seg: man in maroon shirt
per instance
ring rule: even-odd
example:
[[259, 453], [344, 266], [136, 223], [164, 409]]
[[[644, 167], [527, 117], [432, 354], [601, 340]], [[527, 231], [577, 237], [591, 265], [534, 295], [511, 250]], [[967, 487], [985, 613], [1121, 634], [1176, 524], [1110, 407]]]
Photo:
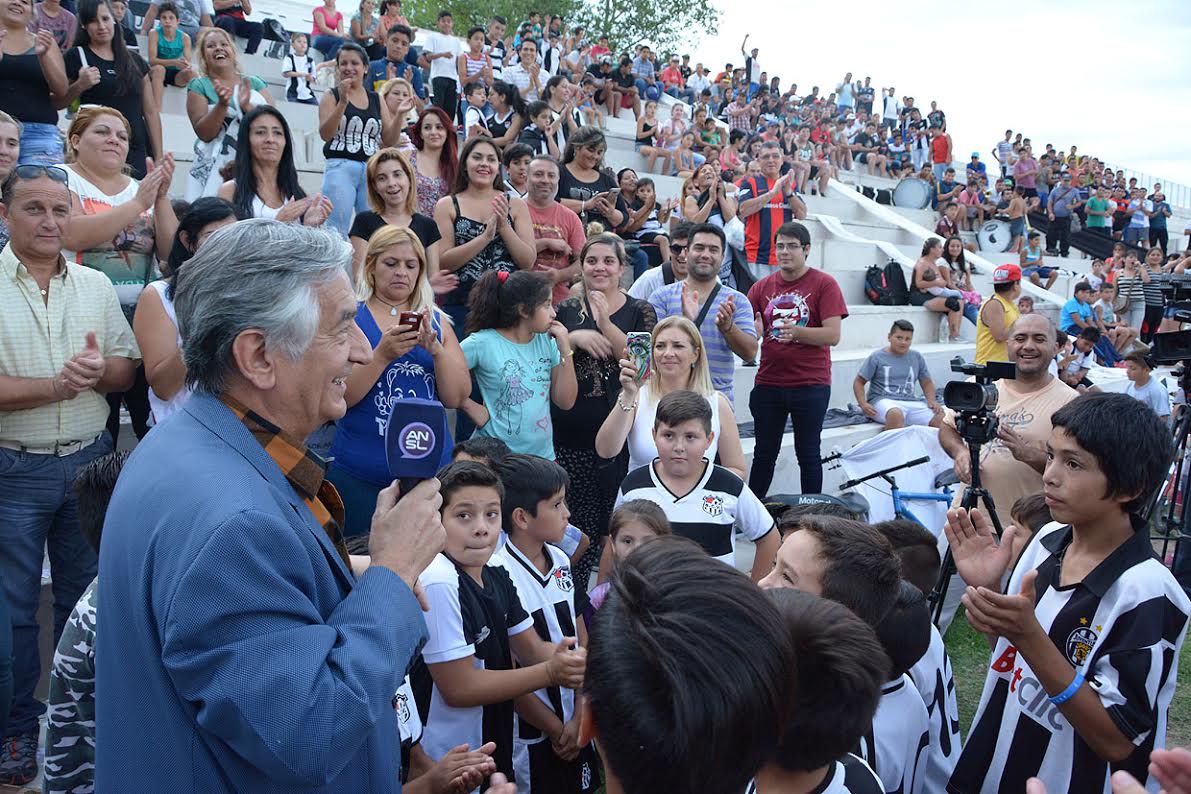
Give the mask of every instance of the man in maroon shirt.
[[842, 320], [848, 316], [847, 306], [835, 279], [820, 270], [810, 268], [807, 263], [811, 247], [810, 233], [801, 223], [786, 222], [777, 229], [774, 244], [779, 270], [754, 284], [747, 294], [756, 316], [755, 324], [761, 339], [761, 360], [749, 402], [755, 429], [755, 449], [748, 487], [759, 496], [767, 496], [788, 418], [792, 419], [795, 451], [800, 470], [802, 494], [822, 492], [822, 466], [820, 460], [820, 435], [831, 392], [831, 347], [839, 343]]

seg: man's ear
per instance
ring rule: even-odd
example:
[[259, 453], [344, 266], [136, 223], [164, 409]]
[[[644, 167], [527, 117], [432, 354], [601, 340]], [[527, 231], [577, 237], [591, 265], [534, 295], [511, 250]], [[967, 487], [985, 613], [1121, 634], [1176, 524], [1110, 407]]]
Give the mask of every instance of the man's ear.
[[264, 334], [260, 329], [249, 328], [237, 335], [232, 345], [232, 355], [238, 374], [258, 389], [268, 391], [276, 385], [275, 353], [266, 349]]

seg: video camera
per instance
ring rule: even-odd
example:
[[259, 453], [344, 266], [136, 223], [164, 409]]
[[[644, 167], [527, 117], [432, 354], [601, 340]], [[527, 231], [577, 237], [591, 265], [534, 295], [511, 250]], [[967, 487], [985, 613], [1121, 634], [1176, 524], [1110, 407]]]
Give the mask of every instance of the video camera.
[[[1151, 277], [1158, 283], [1163, 293], [1165, 311], [1177, 322], [1191, 322], [1191, 274], [1164, 274]], [[1172, 364], [1191, 361], [1191, 331], [1178, 331], [1155, 334], [1149, 355], [1155, 364]]]
[[998, 403], [998, 391], [993, 381], [1001, 379], [1016, 379], [1016, 366], [1008, 362], [990, 361], [983, 365], [965, 362], [962, 357], [957, 356], [951, 360], [951, 371], [974, 377], [974, 382], [954, 381], [944, 386], [943, 402], [946, 406], [956, 412], [956, 428], [962, 438], [969, 443], [984, 444], [990, 443], [996, 436], [998, 420], [994, 412]]

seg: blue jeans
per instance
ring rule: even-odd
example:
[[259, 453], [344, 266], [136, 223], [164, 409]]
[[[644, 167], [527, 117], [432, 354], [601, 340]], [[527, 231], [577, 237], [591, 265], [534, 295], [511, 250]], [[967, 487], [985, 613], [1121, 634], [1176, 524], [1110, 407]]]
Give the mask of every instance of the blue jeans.
[[76, 453], [61, 457], [0, 448], [0, 549], [0, 581], [11, 612], [13, 645], [13, 700], [7, 735], [35, 733], [46, 706], [33, 696], [41, 673], [37, 615], [41, 589], [42, 562], [48, 545], [54, 604], [54, 640], [55, 646], [78, 598], [97, 573], [97, 557], [80, 532], [73, 483], [78, 469], [113, 449], [111, 438], [105, 431], [96, 442]]
[[338, 51], [346, 40], [335, 36], [323, 35], [319, 35], [314, 37], [310, 45], [324, 54], [325, 59], [332, 60], [336, 57]]
[[8, 736], [7, 727], [13, 692], [12, 663], [12, 627], [5, 592], [0, 587], [0, 737]]
[[978, 325], [979, 307], [975, 305], [965, 302], [963, 308], [963, 313], [965, 318], [974, 325]]
[[352, 222], [353, 212], [363, 212], [369, 210], [365, 162], [336, 158], [326, 159], [324, 175], [321, 192], [332, 201], [333, 208], [327, 224], [346, 238]]
[[634, 280], [640, 278], [649, 268], [649, 258], [647, 253], [643, 250], [639, 248], [630, 256], [634, 276]]
[[684, 88], [680, 89], [672, 86], [665, 89], [665, 93], [675, 98], [680, 98], [691, 104], [695, 104], [695, 95], [692, 89]]
[[755, 385], [750, 397], [750, 409], [754, 420], [755, 442], [754, 453], [748, 486], [760, 498], [767, 497], [788, 419], [792, 421], [795, 452], [800, 467], [801, 493], [821, 493], [823, 476], [820, 450], [822, 425], [829, 404], [831, 389], [830, 385], [811, 385], [785, 388], [773, 386]]
[[947, 163], [932, 163], [932, 173], [936, 182], [942, 181], [949, 166]]
[[57, 165], [64, 162], [63, 145], [62, 137], [56, 125], [37, 123], [24, 123], [20, 139], [20, 146], [19, 165], [33, 164], [48, 165]]
[[643, 102], [647, 100], [655, 100], [659, 99], [661, 94], [660, 90], [656, 84], [652, 85], [648, 84], [643, 78], [635, 78], [635, 84], [638, 89], [640, 98]]

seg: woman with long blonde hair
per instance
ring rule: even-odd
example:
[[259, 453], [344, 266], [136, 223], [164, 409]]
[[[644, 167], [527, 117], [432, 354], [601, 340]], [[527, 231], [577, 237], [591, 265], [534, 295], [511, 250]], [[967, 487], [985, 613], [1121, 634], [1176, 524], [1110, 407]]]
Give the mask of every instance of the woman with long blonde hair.
[[699, 329], [686, 317], [672, 316], [660, 321], [653, 327], [650, 370], [644, 382], [638, 382], [635, 364], [627, 359], [619, 360], [621, 392], [595, 438], [595, 451], [603, 458], [616, 457], [627, 444], [629, 455], [629, 471], [649, 464], [658, 454], [652, 434], [658, 400], [673, 390], [691, 390], [707, 398], [712, 408], [712, 442], [706, 454], [711, 462], [719, 455], [720, 465], [731, 470], [743, 479], [746, 477], [745, 462], [735, 417], [728, 399], [712, 385], [705, 347]]
[[[435, 305], [424, 248], [415, 233], [407, 228], [386, 225], [371, 236], [357, 283], [358, 308], [355, 320], [374, 350], [370, 364], [355, 367], [346, 382], [347, 413], [338, 422], [331, 454], [333, 462], [327, 476], [343, 498], [347, 518], [344, 533], [347, 537], [366, 535], [379, 491], [392, 482], [385, 456], [384, 429], [392, 414], [399, 412], [401, 399], [418, 398], [438, 401], [448, 408], [457, 407], [470, 392], [471, 384], [466, 361], [450, 323]], [[446, 443], [443, 464], [449, 461], [450, 442]]]

